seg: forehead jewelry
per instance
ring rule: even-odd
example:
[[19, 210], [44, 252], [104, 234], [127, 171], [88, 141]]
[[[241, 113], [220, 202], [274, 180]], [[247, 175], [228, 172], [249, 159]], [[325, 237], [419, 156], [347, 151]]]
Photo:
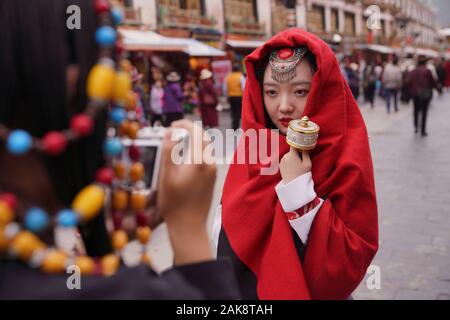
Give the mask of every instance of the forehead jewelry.
[[276, 50], [271, 53], [269, 61], [272, 73], [272, 79], [280, 83], [285, 83], [292, 80], [296, 75], [296, 67], [306, 53], [308, 49], [304, 48], [298, 48], [294, 49], [290, 48], [283, 48], [285, 49]]

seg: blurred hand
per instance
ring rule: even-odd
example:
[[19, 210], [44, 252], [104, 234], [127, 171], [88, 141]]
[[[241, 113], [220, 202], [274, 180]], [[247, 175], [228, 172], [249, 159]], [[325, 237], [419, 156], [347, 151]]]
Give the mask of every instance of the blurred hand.
[[[194, 165], [194, 155], [203, 155], [203, 151], [209, 142], [203, 140], [203, 131], [188, 120], [181, 120], [173, 123], [171, 128], [166, 133], [163, 142], [157, 200], [157, 206], [159, 212], [167, 224], [175, 256], [175, 264], [190, 263], [212, 259], [206, 227], [207, 217], [211, 203], [216, 175], [216, 166], [203, 161]], [[189, 135], [189, 142], [186, 154], [190, 159], [189, 163], [175, 164], [171, 158], [173, 149], [180, 142], [171, 140], [171, 136], [174, 129], [185, 129]]]
[[295, 148], [291, 147], [289, 152], [284, 155], [280, 162], [280, 172], [282, 179], [284, 183], [288, 183], [298, 177], [306, 173], [311, 171], [312, 167], [312, 163], [308, 151], [302, 151], [302, 158], [299, 153]]

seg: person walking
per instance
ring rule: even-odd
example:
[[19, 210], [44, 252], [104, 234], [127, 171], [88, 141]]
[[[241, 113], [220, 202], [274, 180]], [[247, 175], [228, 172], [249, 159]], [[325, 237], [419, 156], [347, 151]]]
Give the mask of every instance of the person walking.
[[402, 74], [401, 69], [398, 64], [398, 57], [394, 56], [391, 63], [388, 63], [385, 68], [382, 78], [382, 83], [385, 90], [385, 95], [387, 110], [388, 113], [390, 113], [391, 107], [391, 97], [393, 97], [394, 102], [394, 106], [395, 112], [398, 112], [398, 107], [397, 98], [398, 92], [402, 85]]
[[423, 137], [427, 136], [426, 125], [428, 108], [433, 96], [433, 88], [437, 88], [436, 82], [431, 72], [427, 67], [427, 57], [419, 57], [417, 67], [410, 73], [410, 85], [409, 83], [411, 97], [413, 98], [414, 104], [414, 122], [415, 132], [417, 135], [419, 128], [419, 117], [421, 114], [421, 134]]
[[225, 78], [223, 92], [227, 95], [231, 110], [232, 127], [236, 131], [240, 126], [241, 116], [242, 102], [242, 98], [244, 89], [245, 81], [245, 77], [241, 71], [240, 63], [235, 62], [232, 67], [232, 72]]
[[200, 74], [199, 91], [199, 99], [201, 116], [203, 125], [208, 128], [214, 127], [218, 127], [218, 113], [216, 107], [218, 103], [217, 93], [216, 93], [212, 79], [212, 72], [207, 69], [203, 69]]
[[168, 83], [164, 90], [164, 95], [163, 112], [165, 120], [164, 126], [169, 127], [171, 123], [177, 120], [183, 119], [184, 116], [183, 111], [182, 103], [184, 99], [184, 95], [180, 84], [181, 76], [176, 72], [170, 72], [166, 79]]

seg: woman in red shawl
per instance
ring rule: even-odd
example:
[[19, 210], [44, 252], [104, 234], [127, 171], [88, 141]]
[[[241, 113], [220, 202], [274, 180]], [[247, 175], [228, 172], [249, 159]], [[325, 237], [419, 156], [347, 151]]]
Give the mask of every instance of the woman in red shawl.
[[[220, 234], [218, 241], [218, 256], [228, 256], [233, 263], [243, 297], [249, 299], [347, 299], [362, 280], [378, 248], [377, 210], [372, 163], [366, 127], [358, 107], [341, 73], [337, 60], [328, 45], [314, 35], [299, 29], [289, 29], [277, 35], [245, 59], [248, 77], [243, 100], [243, 130], [269, 131], [279, 142], [279, 154], [274, 155], [280, 160], [279, 171], [273, 175], [261, 175], [262, 164], [232, 164], [226, 177], [221, 204], [216, 219], [216, 235]], [[289, 120], [299, 119], [305, 115], [320, 126], [318, 145], [310, 153], [304, 152], [300, 155], [286, 143], [285, 136]]]

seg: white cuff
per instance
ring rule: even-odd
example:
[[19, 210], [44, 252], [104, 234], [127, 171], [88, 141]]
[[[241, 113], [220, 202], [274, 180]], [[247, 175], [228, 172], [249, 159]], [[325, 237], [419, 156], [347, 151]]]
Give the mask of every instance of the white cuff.
[[298, 218], [293, 220], [289, 220], [291, 226], [296, 232], [300, 238], [304, 246], [307, 242], [310, 230], [311, 227], [315, 217], [318, 212], [324, 201], [324, 200], [320, 199], [320, 204], [315, 207], [314, 209], [302, 216]]
[[311, 172], [308, 172], [298, 177], [286, 184], [281, 180], [275, 187], [276, 192], [279, 200], [285, 212], [291, 212], [296, 210], [302, 207], [312, 201], [316, 198], [316, 194], [314, 190], [314, 184]]

